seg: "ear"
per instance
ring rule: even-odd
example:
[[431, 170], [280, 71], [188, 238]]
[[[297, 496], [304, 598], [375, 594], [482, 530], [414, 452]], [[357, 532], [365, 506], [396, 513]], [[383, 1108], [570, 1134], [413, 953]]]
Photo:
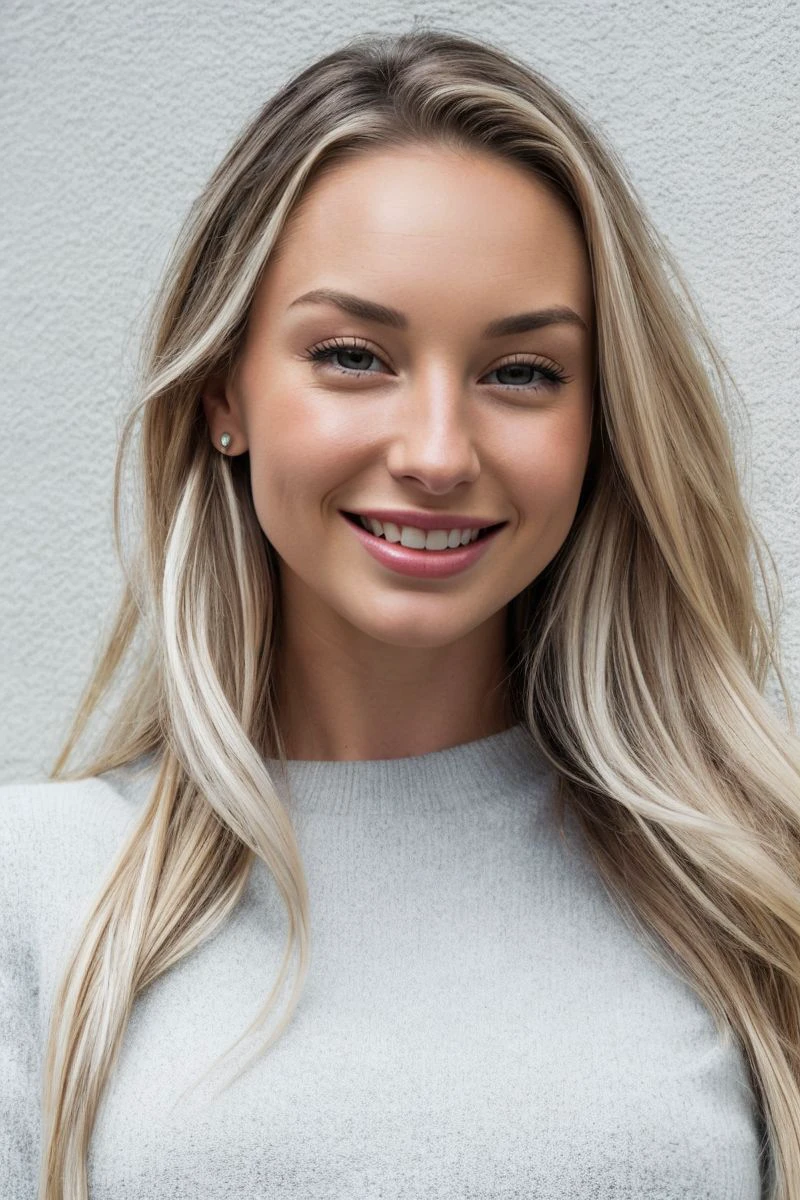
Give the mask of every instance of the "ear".
[[[211, 440], [216, 449], [230, 456], [244, 453], [249, 447], [241, 415], [241, 406], [229, 377], [220, 373], [209, 377], [201, 388], [200, 397], [208, 426]], [[229, 434], [231, 439], [226, 447], [222, 445], [221, 438], [224, 433]]]

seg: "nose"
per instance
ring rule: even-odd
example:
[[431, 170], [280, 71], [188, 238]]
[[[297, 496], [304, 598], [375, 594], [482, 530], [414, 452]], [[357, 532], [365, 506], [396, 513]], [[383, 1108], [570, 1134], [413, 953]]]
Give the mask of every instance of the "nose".
[[446, 494], [461, 484], [474, 482], [480, 474], [480, 461], [471, 412], [466, 392], [451, 375], [421, 381], [407, 390], [397, 408], [394, 434], [387, 458], [388, 469], [399, 482], [413, 480], [431, 494]]

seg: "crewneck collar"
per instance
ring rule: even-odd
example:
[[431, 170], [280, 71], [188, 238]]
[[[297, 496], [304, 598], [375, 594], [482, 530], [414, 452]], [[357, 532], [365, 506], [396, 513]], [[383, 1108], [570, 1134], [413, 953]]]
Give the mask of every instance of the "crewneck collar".
[[291, 811], [313, 811], [341, 815], [356, 810], [378, 815], [395, 812], [399, 803], [403, 812], [463, 811], [465, 807], [490, 804], [518, 804], [533, 787], [541, 787], [551, 771], [524, 723], [518, 723], [501, 732], [424, 755], [368, 760], [287, 760], [285, 777], [279, 759], [268, 758], [264, 760], [278, 792]]

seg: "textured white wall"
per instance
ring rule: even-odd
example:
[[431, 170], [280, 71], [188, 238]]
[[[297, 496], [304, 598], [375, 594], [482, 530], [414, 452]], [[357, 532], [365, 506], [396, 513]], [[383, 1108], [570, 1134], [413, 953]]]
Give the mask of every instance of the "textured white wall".
[[746, 401], [751, 427], [737, 438], [748, 497], [781, 572], [785, 598], [782, 644], [792, 700], [800, 702], [800, 557], [798, 551], [798, 292], [797, 288], [800, 7], [791, 0], [698, 3], [694, 0], [516, 0], [488, 0], [407, 10], [400, 4], [322, 3], [302, 6], [194, 0], [125, 3], [94, 0], [6, 0], [0, 12], [0, 154], [2, 158], [0, 345], [2, 412], [2, 543], [0, 547], [0, 658], [3, 684], [0, 717], [0, 779], [44, 777], [63, 735], [119, 584], [111, 537], [111, 471], [121, 416], [127, 405], [143, 315], [172, 240], [191, 201], [244, 121], [288, 75], [355, 32], [408, 30], [417, 21], [487, 38], [518, 53], [568, 91], [606, 131], [625, 159], [641, 196], [679, 259]]

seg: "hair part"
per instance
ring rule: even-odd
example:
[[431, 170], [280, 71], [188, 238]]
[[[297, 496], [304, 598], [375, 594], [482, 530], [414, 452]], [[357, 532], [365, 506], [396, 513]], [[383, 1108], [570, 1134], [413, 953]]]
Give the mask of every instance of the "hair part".
[[[765, 1125], [771, 1200], [800, 1195], [800, 749], [778, 655], [775, 566], [744, 505], [724, 413], [730, 378], [684, 281], [614, 153], [577, 107], [541, 75], [503, 50], [451, 33], [419, 28], [405, 35], [356, 37], [287, 81], [244, 129], [193, 206], [173, 252], [144, 343], [139, 398], [123, 428], [114, 474], [114, 542], [126, 579], [119, 607], [50, 778], [97, 776], [152, 754], [160, 767], [150, 797], [108, 871], [70, 957], [55, 998], [45, 1059], [40, 1200], [87, 1200], [86, 1153], [101, 1095], [116, 1062], [135, 997], [221, 927], [242, 896], [256, 855], [269, 867], [286, 906], [289, 932], [279, 977], [254, 1022], [198, 1084], [253, 1034], [260, 1036], [297, 950], [298, 970], [283, 1017], [223, 1085], [228, 1087], [278, 1040], [298, 1005], [309, 964], [309, 893], [294, 829], [263, 759], [286, 761], [275, 688], [280, 627], [277, 560], [253, 510], [247, 455], [229, 459], [211, 446], [198, 397], [203, 381], [237, 363], [255, 288], [314, 181], [356, 155], [413, 143], [495, 155], [551, 185], [580, 223], [589, 255], [595, 304], [596, 370], [592, 449], [578, 511], [566, 541], [544, 571], [508, 605], [508, 689], [515, 719], [523, 721], [559, 777], [561, 811], [569, 803], [612, 897], [660, 957], [682, 972], [747, 1058]], [[140, 424], [138, 538], [130, 556], [122, 544], [121, 494], [125, 457]], [[93, 754], [75, 771], [65, 765], [129, 659], [134, 671]], [[790, 727], [785, 729], [762, 695], [770, 668], [780, 684]], [[761, 615], [756, 590], [763, 584], [768, 612]]]

